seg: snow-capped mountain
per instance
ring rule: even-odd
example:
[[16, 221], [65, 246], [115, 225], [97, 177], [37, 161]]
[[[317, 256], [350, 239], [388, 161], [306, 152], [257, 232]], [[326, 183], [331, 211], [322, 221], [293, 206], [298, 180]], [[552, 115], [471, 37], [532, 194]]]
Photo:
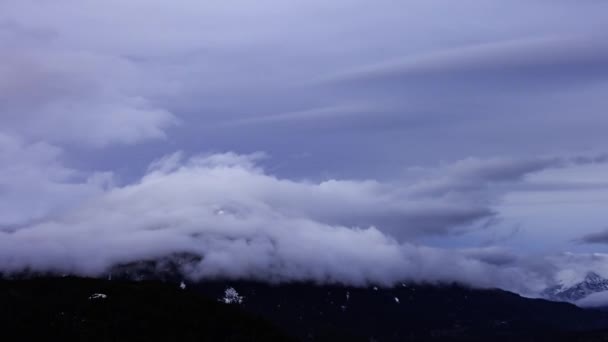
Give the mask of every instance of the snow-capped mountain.
[[606, 279], [594, 272], [589, 272], [584, 279], [584, 280], [573, 285], [567, 286], [562, 284], [547, 288], [542, 294], [544, 298], [555, 301], [576, 302], [593, 294], [601, 292], [608, 291], [608, 279]]

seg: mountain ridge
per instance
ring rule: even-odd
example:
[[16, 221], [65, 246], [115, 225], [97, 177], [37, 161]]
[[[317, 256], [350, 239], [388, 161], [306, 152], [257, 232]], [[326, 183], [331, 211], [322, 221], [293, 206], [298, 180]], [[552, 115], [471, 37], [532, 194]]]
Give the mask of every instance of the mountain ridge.
[[549, 300], [575, 303], [595, 293], [608, 291], [608, 279], [604, 278], [595, 272], [588, 272], [583, 280], [570, 286], [559, 284], [545, 289], [541, 294], [542, 297]]
[[[215, 280], [202, 282], [175, 281], [131, 281], [123, 279], [86, 279], [69, 277], [0, 280], [0, 324], [5, 331], [19, 325], [42, 331], [60, 332], [66, 336], [76, 334], [108, 336], [118, 336], [121, 341], [137, 340], [138, 333], [152, 341], [161, 340], [152, 335], [168, 336], [173, 326], [193, 331], [179, 331], [188, 336], [215, 336], [214, 341], [233, 341], [230, 336], [244, 336], [255, 328], [251, 322], [259, 322], [258, 336], [270, 336], [279, 340], [290, 339], [302, 341], [480, 341], [594, 341], [599, 337], [608, 339], [608, 313], [582, 309], [570, 304], [527, 298], [501, 290], [478, 290], [455, 284], [439, 286], [402, 283], [398, 286], [390, 288], [376, 286], [360, 287], [307, 283], [272, 284], [252, 281]], [[196, 317], [209, 317], [217, 314], [219, 330], [207, 325], [198, 325]], [[141, 330], [144, 325], [161, 324], [156, 317], [165, 317], [171, 324], [165, 329], [160, 325], [149, 331]], [[127, 334], [122, 337], [116, 327], [127, 330]], [[54, 322], [60, 325], [48, 327], [48, 322]], [[100, 308], [105, 316], [98, 316]], [[273, 340], [269, 338], [248, 340]], [[189, 323], [183, 326], [181, 320]]]

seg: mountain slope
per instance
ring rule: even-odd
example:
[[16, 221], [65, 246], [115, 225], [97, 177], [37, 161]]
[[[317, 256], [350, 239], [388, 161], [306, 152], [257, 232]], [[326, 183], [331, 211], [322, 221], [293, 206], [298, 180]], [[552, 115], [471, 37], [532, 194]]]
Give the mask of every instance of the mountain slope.
[[478, 290], [455, 285], [439, 286], [404, 284], [394, 288], [367, 287], [357, 288], [347, 286], [300, 283], [275, 285], [243, 281], [172, 282], [83, 279], [82, 278], [39, 278], [16, 280], [0, 280], [0, 328], [6, 340], [119, 341], [416, 341], [607, 341], [608, 313], [581, 309], [573, 305], [526, 298], [501, 290]]
[[549, 337], [554, 340], [567, 336], [572, 341], [580, 332], [608, 329], [608, 314], [579, 308], [570, 304], [552, 302], [540, 299], [529, 299], [501, 290], [486, 290], [472, 289], [457, 285], [439, 286], [403, 284], [394, 288], [367, 287], [359, 288], [335, 285], [318, 285], [301, 283], [274, 285], [251, 282], [218, 282], [191, 284], [189, 288], [220, 300], [224, 299], [226, 289], [234, 290], [241, 299], [239, 305], [248, 311], [265, 317], [302, 339], [314, 341], [321, 340], [401, 341], [406, 340], [521, 340], [526, 338], [542, 341]]
[[0, 335], [4, 341], [134, 341], [291, 341], [288, 337], [266, 320], [244, 312], [237, 307], [224, 305], [172, 285], [155, 282], [129, 282], [74, 278], [38, 278], [26, 280], [0, 280]]
[[592, 294], [601, 292], [608, 291], [608, 280], [593, 272], [589, 272], [584, 279], [584, 280], [571, 286], [557, 285], [549, 288], [542, 292], [542, 296], [550, 300], [570, 302], [576, 302], [587, 297]]

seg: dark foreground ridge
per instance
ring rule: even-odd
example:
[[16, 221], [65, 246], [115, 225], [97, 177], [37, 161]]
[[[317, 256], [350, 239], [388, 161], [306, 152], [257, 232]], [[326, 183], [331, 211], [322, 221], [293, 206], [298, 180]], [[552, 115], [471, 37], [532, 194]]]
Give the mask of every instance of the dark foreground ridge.
[[36, 339], [69, 341], [391, 341], [608, 341], [608, 313], [582, 309], [570, 304], [524, 298], [502, 290], [475, 290], [456, 285], [440, 286], [402, 284], [392, 289], [374, 287], [360, 288], [302, 283], [277, 285], [240, 281], [217, 281], [192, 284], [182, 284], [175, 282], [104, 280], [66, 277], [13, 280], [0, 280], [0, 326], [7, 341]]
[[226, 305], [172, 285], [151, 281], [136, 282], [87, 279], [66, 277], [62, 278], [40, 278], [25, 280], [0, 280], [0, 330], [3, 336], [2, 341], [143, 341], [294, 341], [268, 321], [245, 312], [237, 307]]

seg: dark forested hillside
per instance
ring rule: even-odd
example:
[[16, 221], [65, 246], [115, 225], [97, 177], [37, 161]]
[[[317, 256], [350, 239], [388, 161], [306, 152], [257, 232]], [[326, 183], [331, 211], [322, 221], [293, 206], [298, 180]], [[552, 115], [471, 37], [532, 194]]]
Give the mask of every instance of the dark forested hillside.
[[361, 288], [332, 285], [318, 285], [301, 283], [277, 285], [271, 285], [253, 282], [205, 282], [192, 285], [193, 289], [210, 297], [221, 298], [227, 287], [235, 289], [243, 299], [240, 306], [249, 311], [267, 317], [303, 340], [323, 340], [330, 341], [336, 338], [351, 340], [372, 341], [445, 340], [468, 341], [472, 340], [543, 341], [547, 339], [593, 341], [597, 338], [608, 341], [608, 335], [600, 332], [608, 329], [608, 314], [596, 311], [582, 309], [571, 304], [525, 298], [506, 291], [472, 289], [458, 285], [428, 285], [402, 284], [393, 288], [385, 288], [373, 286]]
[[15, 280], [0, 280], [0, 326], [8, 341], [27, 340], [94, 341], [422, 341], [579, 341], [608, 341], [608, 313], [581, 309], [573, 305], [526, 298], [501, 290], [477, 290], [455, 285], [436, 286], [405, 284], [388, 289], [371, 286], [363, 288], [303, 283], [276, 285], [239, 281], [218, 281], [189, 284], [174, 282], [81, 279], [67, 277], [63, 278], [38, 278]]
[[70, 278], [39, 278], [27, 280], [0, 281], [0, 326], [4, 341], [197, 341], [290, 341], [288, 337], [267, 321], [244, 312], [237, 307], [225, 305], [171, 285], [154, 282], [133, 282]]

